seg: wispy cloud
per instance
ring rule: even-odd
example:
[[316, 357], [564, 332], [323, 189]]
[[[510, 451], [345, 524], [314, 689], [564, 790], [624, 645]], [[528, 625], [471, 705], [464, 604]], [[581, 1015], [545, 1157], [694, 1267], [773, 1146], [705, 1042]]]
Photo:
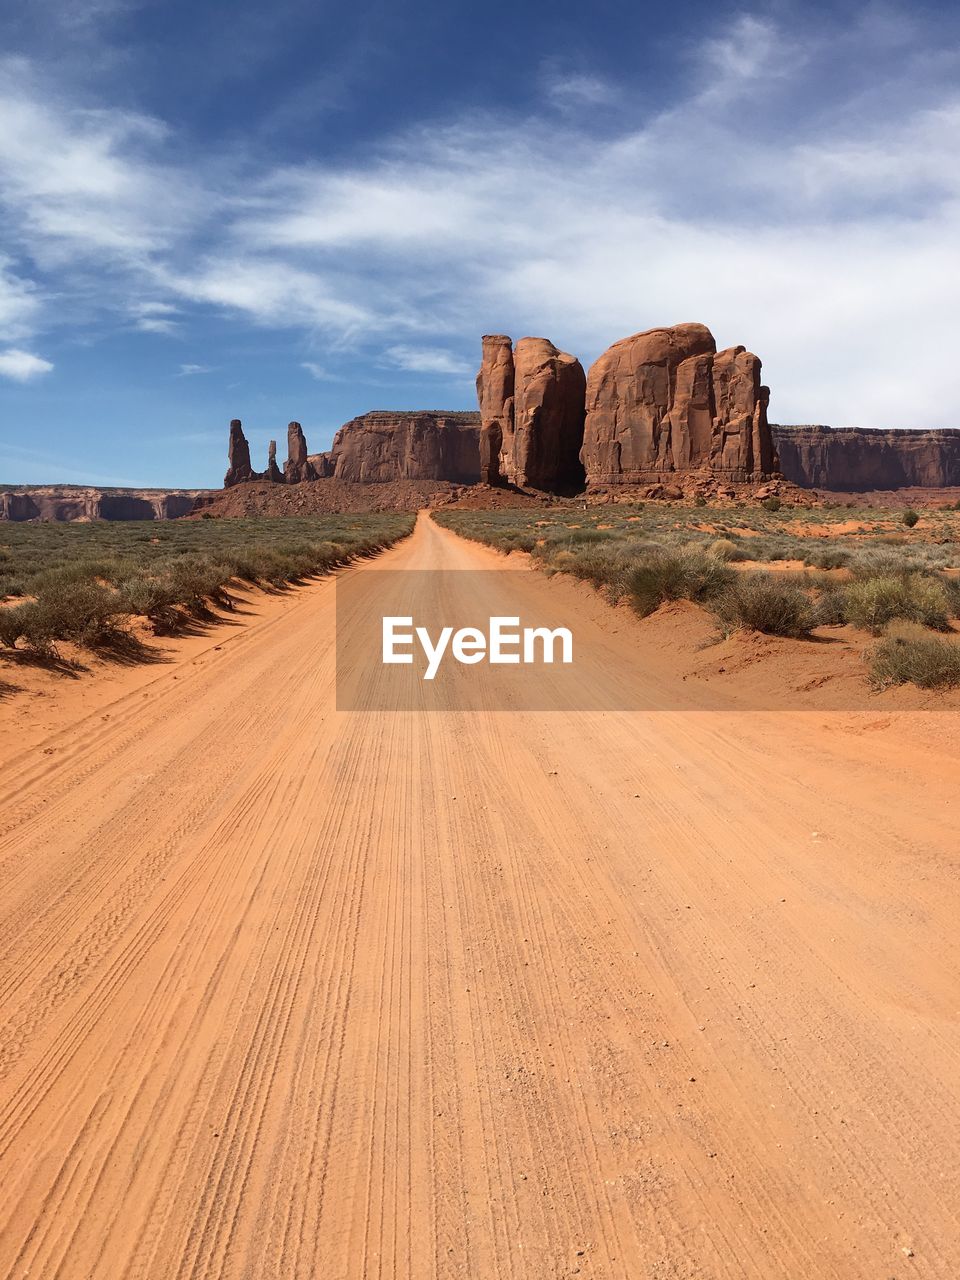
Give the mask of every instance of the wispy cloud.
[[465, 360], [446, 349], [430, 347], [417, 347], [400, 344], [389, 347], [384, 354], [387, 362], [392, 366], [407, 372], [460, 377], [471, 375], [475, 371], [471, 362]]
[[24, 280], [13, 273], [10, 260], [0, 255], [0, 340], [15, 341], [28, 335], [39, 315], [40, 305], [36, 290], [31, 282]]
[[194, 363], [182, 363], [176, 376], [185, 377], [208, 374], [215, 371], [212, 367]]
[[51, 362], [35, 354], [16, 348], [11, 348], [0, 352], [0, 377], [5, 377], [21, 383], [25, 383], [53, 370], [54, 366]]
[[[450, 336], [496, 331], [543, 333], [589, 360], [613, 339], [652, 324], [702, 318], [724, 343], [745, 341], [765, 359], [776, 417], [892, 425], [952, 425], [955, 310], [952, 282], [960, 272], [960, 108], [956, 54], [939, 49], [922, 22], [888, 7], [883, 23], [868, 11], [841, 31], [749, 12], [719, 19], [688, 52], [671, 99], [652, 112], [626, 85], [554, 63], [541, 68], [542, 111], [521, 120], [506, 111], [421, 125], [339, 162], [273, 165], [237, 148], [222, 157], [190, 157], [163, 122], [112, 107], [69, 101], [22, 60], [0, 61], [0, 196], [9, 220], [12, 261], [0, 262], [0, 337], [24, 345], [98, 281], [98, 302], [159, 337], [177, 333], [194, 312], [215, 311], [240, 324], [296, 333], [323, 359], [298, 362], [319, 381], [335, 378], [340, 354], [405, 372], [465, 379], [475, 364], [449, 348]], [[909, 376], [903, 375], [905, 335], [922, 335], [910, 344]], [[42, 300], [56, 292], [57, 312]]]
[[623, 100], [622, 91], [616, 83], [599, 75], [574, 70], [552, 58], [546, 62], [541, 70], [541, 82], [545, 96], [551, 104], [563, 111], [577, 111], [597, 107], [612, 107]]
[[303, 361], [300, 366], [312, 376], [315, 380], [332, 382], [341, 381], [341, 376], [332, 371], [325, 366], [313, 361]]
[[134, 302], [129, 308], [136, 328], [142, 332], [171, 336], [177, 334], [180, 328], [178, 323], [179, 309], [172, 304], [161, 301]]

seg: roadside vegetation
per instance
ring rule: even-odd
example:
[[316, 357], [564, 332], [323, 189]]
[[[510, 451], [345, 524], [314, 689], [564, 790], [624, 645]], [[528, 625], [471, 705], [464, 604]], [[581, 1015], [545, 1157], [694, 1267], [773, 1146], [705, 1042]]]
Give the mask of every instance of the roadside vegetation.
[[106, 654], [135, 657], [146, 649], [130, 627], [135, 618], [144, 618], [154, 634], [172, 634], [216, 617], [214, 611], [235, 609], [237, 593], [253, 585], [273, 592], [329, 571], [355, 558], [376, 553], [412, 532], [414, 517], [402, 514], [372, 514], [256, 520], [228, 519], [185, 521], [9, 524], [0, 527], [0, 653], [42, 659], [57, 659], [59, 641]]
[[850, 625], [877, 638], [866, 656], [869, 678], [878, 688], [909, 681], [925, 688], [953, 687], [960, 664], [956, 619], [960, 616], [960, 580], [949, 572], [960, 568], [960, 521], [955, 510], [941, 510], [908, 520], [898, 514], [845, 508], [789, 509], [768, 501], [759, 507], [716, 511], [697, 506], [652, 504], [525, 511], [484, 511], [438, 510], [433, 519], [454, 532], [506, 552], [527, 551], [546, 573], [564, 572], [588, 581], [613, 602], [626, 601], [641, 617], [651, 614], [665, 602], [689, 599], [713, 613], [720, 635], [745, 630], [806, 639], [819, 629]]

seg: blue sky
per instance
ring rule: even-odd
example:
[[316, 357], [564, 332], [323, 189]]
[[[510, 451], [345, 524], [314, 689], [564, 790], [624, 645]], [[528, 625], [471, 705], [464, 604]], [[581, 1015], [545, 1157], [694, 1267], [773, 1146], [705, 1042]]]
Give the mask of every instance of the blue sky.
[[324, 449], [343, 420], [372, 408], [471, 407], [481, 333], [544, 334], [588, 363], [616, 338], [655, 325], [701, 319], [723, 345], [743, 342], [763, 358], [774, 421], [879, 426], [960, 426], [957, 363], [960, 263], [960, 18], [954, 5], [771, 4], [758, 7], [608, 3], [351, 3], [228, 0], [34, 0], [0, 10], [0, 481], [216, 486], [223, 478], [228, 419], [242, 417], [258, 463], [292, 417], [303, 423], [311, 450]]

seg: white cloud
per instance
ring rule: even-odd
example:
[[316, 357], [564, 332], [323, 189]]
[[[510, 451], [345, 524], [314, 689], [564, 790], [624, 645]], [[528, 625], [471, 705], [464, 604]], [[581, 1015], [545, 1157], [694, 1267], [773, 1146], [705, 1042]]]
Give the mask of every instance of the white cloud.
[[544, 92], [548, 100], [562, 111], [581, 110], [587, 108], [612, 106], [621, 101], [622, 96], [618, 87], [609, 80], [589, 73], [573, 71], [554, 61], [549, 61], [542, 70], [541, 77]]
[[315, 380], [322, 381], [341, 381], [340, 376], [331, 371], [326, 367], [314, 361], [302, 361], [300, 367], [309, 373]]
[[[708, 30], [675, 77], [676, 93], [653, 113], [629, 87], [550, 63], [541, 69], [544, 112], [521, 120], [505, 113], [422, 126], [342, 163], [271, 166], [255, 156], [189, 157], [156, 119], [65, 101], [23, 61], [0, 61], [0, 196], [9, 214], [11, 248], [38, 263], [34, 282], [0, 261], [0, 339], [23, 344], [43, 325], [45, 296], [57, 294], [57, 317], [96, 282], [98, 301], [149, 333], [176, 334], [184, 313], [214, 309], [239, 323], [300, 332], [323, 359], [300, 362], [318, 380], [336, 378], [340, 353], [410, 372], [465, 378], [476, 365], [448, 349], [452, 333], [465, 340], [489, 331], [544, 334], [589, 361], [614, 339], [651, 325], [689, 319], [706, 320], [722, 344], [745, 342], [763, 357], [773, 390], [773, 417], [881, 425], [953, 425], [955, 304], [952, 285], [960, 269], [960, 104], [954, 65], [911, 18], [853, 21], [840, 33], [743, 13]], [[617, 103], [616, 113], [578, 109]]]
[[0, 352], [0, 376], [24, 383], [51, 371], [55, 367], [52, 363], [32, 353], [14, 347]]
[[170, 233], [183, 227], [192, 200], [182, 172], [174, 177], [155, 155], [167, 134], [164, 125], [154, 119], [115, 109], [85, 109], [61, 102], [51, 84], [39, 81], [33, 69], [21, 59], [0, 59], [0, 199], [12, 212], [22, 235], [52, 261], [62, 261], [66, 249], [73, 253], [103, 252], [134, 260], [167, 243]]
[[40, 305], [35, 289], [31, 283], [16, 276], [10, 269], [10, 260], [0, 255], [0, 340], [11, 341], [18, 340], [28, 335], [38, 314]]
[[139, 331], [167, 336], [172, 336], [179, 332], [179, 325], [177, 319], [180, 313], [176, 306], [162, 301], [133, 302], [129, 309], [134, 319], [135, 326]]
[[208, 374], [215, 371], [212, 367], [193, 363], [184, 363], [180, 365], [178, 377], [185, 377]]
[[384, 353], [387, 361], [397, 368], [408, 372], [454, 376], [459, 377], [472, 375], [475, 371], [471, 363], [442, 348], [417, 347], [400, 344], [390, 347]]

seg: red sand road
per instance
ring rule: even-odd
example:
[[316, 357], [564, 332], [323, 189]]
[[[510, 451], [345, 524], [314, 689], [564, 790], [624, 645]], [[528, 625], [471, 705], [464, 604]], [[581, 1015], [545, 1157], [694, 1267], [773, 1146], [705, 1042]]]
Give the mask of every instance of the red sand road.
[[[915, 713], [665, 711], [437, 714], [334, 710], [332, 579], [257, 609], [247, 624], [191, 644], [172, 665], [125, 671], [63, 698], [38, 730], [34, 702], [0, 702], [0, 1001], [0, 1276], [22, 1278], [323, 1277], [677, 1277], [864, 1278], [960, 1276], [960, 898], [956, 721]], [[665, 676], [635, 662], [631, 630], [611, 612], [526, 569], [489, 588], [491, 613], [515, 613], [536, 599], [574, 629], [579, 646], [605, 654], [606, 679], [641, 681], [650, 707], [662, 706]], [[507, 560], [421, 520], [413, 537], [352, 575], [378, 568], [508, 568]]]

